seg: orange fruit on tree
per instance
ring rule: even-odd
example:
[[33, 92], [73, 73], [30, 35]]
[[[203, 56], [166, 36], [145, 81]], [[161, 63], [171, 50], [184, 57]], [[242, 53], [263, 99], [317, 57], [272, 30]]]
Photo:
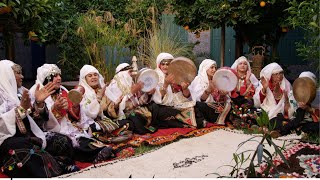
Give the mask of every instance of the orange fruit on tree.
[[260, 4], [261, 7], [263, 7], [267, 4], [266, 3], [265, 1], [261, 1]]
[[187, 25], [185, 26], [184, 27], [185, 30], [189, 30], [189, 26]]

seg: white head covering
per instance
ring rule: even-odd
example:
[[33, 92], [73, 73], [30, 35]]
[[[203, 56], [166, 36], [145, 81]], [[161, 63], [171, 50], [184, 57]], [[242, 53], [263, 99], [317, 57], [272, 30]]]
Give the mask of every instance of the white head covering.
[[[11, 61], [7, 60], [2, 60], [0, 63], [0, 75], [1, 79], [0, 84], [0, 104], [0, 119], [0, 145], [6, 139], [15, 135], [16, 131], [16, 117], [15, 112], [11, 110], [20, 105], [20, 101], [17, 95], [17, 85], [15, 76], [12, 67], [15, 64]], [[42, 139], [42, 147], [45, 148], [46, 146], [46, 142], [45, 135], [41, 129], [37, 125], [33, 119], [28, 115], [27, 116], [30, 124], [31, 130], [33, 134]]]
[[[40, 87], [41, 89], [44, 85], [43, 86], [44, 81], [48, 78], [51, 78], [51, 75], [60, 74], [61, 74], [61, 71], [56, 64], [43, 64], [43, 65], [37, 68], [37, 78], [35, 83], [30, 89], [30, 91], [29, 91], [32, 98], [32, 102], [34, 102], [35, 89], [39, 83]], [[54, 102], [52, 99], [50, 95], [45, 101], [49, 109], [50, 107], [51, 109], [51, 104], [52, 106]]]
[[12, 103], [13, 106], [19, 106], [20, 104], [20, 100], [18, 99], [17, 92], [17, 85], [16, 80], [12, 67], [14, 64], [12, 61], [8, 60], [1, 60], [0, 63], [0, 69], [1, 67], [0, 75], [1, 79], [0, 86], [1, 98], [5, 98], [2, 100], [6, 99], [6, 101]]
[[[264, 109], [268, 114], [270, 120], [271, 119], [277, 116], [278, 113], [283, 113], [284, 111], [285, 96], [282, 96], [278, 103], [276, 101], [271, 90], [267, 87], [266, 96], [263, 102], [261, 104], [260, 97], [260, 92], [263, 87], [261, 83], [258, 84], [260, 85], [256, 89], [254, 97], [254, 101], [255, 107], [260, 107]], [[262, 69], [260, 73], [260, 77], [264, 77], [268, 82], [270, 81], [272, 74], [278, 73], [283, 71], [283, 70], [279, 64], [275, 63], [271, 63], [266, 66]], [[284, 91], [286, 92], [288, 97], [290, 96], [291, 85], [289, 81], [284, 77], [281, 83], [280, 84], [280, 88]], [[293, 114], [294, 110], [289, 109], [289, 116], [290, 118]]]
[[[233, 69], [236, 71], [237, 71], [237, 69], [238, 65], [242, 62], [246, 62], [248, 67], [249, 68], [247, 69], [251, 71], [251, 67], [249, 62], [246, 57], [242, 56], [240, 57], [235, 61], [231, 67]], [[259, 84], [259, 81], [258, 80], [253, 73], [251, 73], [250, 80], [254, 87], [255, 88], [257, 88]]]
[[159, 83], [162, 84], [164, 83], [165, 75], [159, 67], [160, 64], [162, 60], [167, 59], [174, 59], [173, 55], [172, 55], [168, 53], [163, 52], [161, 53], [157, 56], [156, 62], [157, 66], [156, 69], [155, 69], [159, 76]]
[[94, 89], [90, 86], [88, 84], [85, 77], [90, 73], [98, 73], [99, 75], [99, 83], [101, 87], [103, 87], [105, 86], [104, 79], [103, 77], [95, 67], [91, 65], [85, 65], [81, 68], [80, 73], [79, 85], [83, 86], [85, 88], [85, 92], [84, 96], [91, 100], [94, 99], [96, 99], [96, 94]]
[[[214, 60], [210, 59], [206, 59], [202, 61], [199, 67], [198, 74], [192, 82], [189, 88], [192, 98], [193, 101], [201, 101], [201, 99], [200, 99], [205, 90], [207, 89], [209, 85], [209, 81], [207, 73], [207, 70], [213, 65], [217, 66], [216, 62]], [[209, 96], [208, 99], [210, 98]]]
[[123, 63], [119, 64], [116, 68], [115, 73], [117, 73], [121, 71], [123, 69], [130, 66], [128, 63]]
[[267, 81], [270, 81], [272, 74], [275, 74], [283, 71], [282, 67], [279, 64], [275, 63], [271, 63], [269, 64], [262, 69], [260, 73], [260, 78], [264, 77]]
[[50, 77], [51, 75], [60, 74], [61, 74], [61, 71], [56, 64], [43, 64], [42, 66], [37, 69], [37, 79], [36, 83], [43, 84], [43, 82], [44, 82], [46, 78]]
[[299, 78], [304, 77], [310, 78], [316, 85], [316, 78], [315, 74], [311, 73], [313, 72], [307, 71], [302, 72], [299, 76]]

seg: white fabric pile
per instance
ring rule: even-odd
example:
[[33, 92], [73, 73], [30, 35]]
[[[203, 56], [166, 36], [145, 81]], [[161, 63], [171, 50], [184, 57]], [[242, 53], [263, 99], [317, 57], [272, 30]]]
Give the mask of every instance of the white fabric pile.
[[[97, 165], [96, 168], [92, 166], [75, 173], [62, 176], [62, 177], [81, 178], [127, 178], [131, 175], [134, 178], [206, 178], [206, 177], [211, 178], [218, 176], [210, 173], [217, 173], [221, 175], [228, 176], [232, 168], [222, 165], [231, 165], [235, 162], [232, 161], [233, 153], [237, 150], [238, 144], [254, 136], [225, 130], [221, 129], [222, 130], [217, 130], [202, 136], [187, 139], [183, 139], [177, 142], [170, 144], [152, 152], [143, 155], [122, 160], [118, 160]], [[238, 152], [251, 149], [254, 150], [259, 143], [251, 141], [241, 147]], [[274, 140], [275, 143], [282, 146], [285, 141], [286, 145], [295, 143], [291, 139], [301, 139], [297, 136], [289, 136], [284, 139], [288, 139], [291, 141], [278, 140]], [[265, 145], [272, 154], [274, 150]], [[262, 137], [257, 137], [256, 140], [260, 141]], [[248, 161], [245, 167], [247, 167], [249, 163]]]

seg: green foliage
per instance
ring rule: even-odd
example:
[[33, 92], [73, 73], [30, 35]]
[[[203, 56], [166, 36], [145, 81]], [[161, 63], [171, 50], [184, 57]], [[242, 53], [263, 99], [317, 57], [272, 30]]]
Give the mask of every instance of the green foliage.
[[319, 10], [320, 6], [320, 2], [317, 0], [306, 0], [302, 1], [292, 0], [287, 0], [291, 6], [287, 10], [290, 15], [287, 20], [288, 23], [295, 28], [298, 27], [304, 29], [305, 37], [303, 42], [296, 42], [298, 54], [306, 60], [313, 62], [319, 70], [320, 66], [319, 67], [320, 47], [320, 12]]
[[[264, 147], [268, 145], [271, 147], [273, 147], [275, 152], [274, 155], [279, 155], [283, 161], [287, 164], [288, 168], [290, 168], [288, 162], [285, 158], [282, 152], [283, 148], [285, 145], [284, 143], [282, 147], [280, 147], [274, 143], [270, 135], [270, 131], [275, 127], [270, 125], [269, 119], [267, 113], [263, 110], [261, 114], [257, 120], [258, 125], [263, 129], [261, 141], [256, 141], [257, 136], [252, 137], [242, 142], [238, 146], [237, 151], [245, 144], [248, 142], [257, 142], [258, 144], [256, 150], [248, 150], [241, 152], [237, 152], [233, 154], [233, 161], [235, 162], [235, 166], [230, 166], [234, 169], [229, 173], [231, 177], [235, 177], [237, 178], [242, 177], [255, 178], [262, 177], [262, 174], [256, 172], [255, 168], [259, 166], [263, 161], [267, 163], [267, 168], [263, 171], [264, 177], [268, 177], [269, 171], [271, 167], [277, 170], [275, 165], [274, 165], [272, 160], [274, 156]], [[241, 167], [249, 160], [250, 160], [249, 166], [245, 168]], [[254, 152], [252, 156], [250, 154], [246, 156], [246, 152]], [[256, 165], [254, 162], [255, 158], [257, 158], [258, 162]], [[244, 171], [244, 177], [241, 173], [241, 171]], [[264, 128], [269, 128], [265, 130]]]
[[164, 24], [163, 24], [159, 27], [156, 23], [153, 27], [152, 31], [149, 32], [147, 36], [144, 40], [143, 46], [141, 46], [138, 50], [138, 58], [143, 61], [143, 63], [154, 68], [156, 68], [156, 59], [158, 55], [162, 52], [166, 52], [171, 54], [175, 57], [179, 56], [183, 56], [187, 57], [191, 59], [194, 59], [194, 55], [192, 51], [194, 46], [191, 44], [187, 42], [183, 42], [180, 38], [179, 34], [176, 34], [172, 35], [169, 31], [170, 27], [169, 27]]
[[127, 32], [123, 29], [115, 28], [116, 21], [113, 16], [110, 12], [106, 12], [102, 15], [97, 15], [96, 11], [91, 10], [84, 14], [80, 16], [77, 20], [77, 34], [81, 39], [86, 53], [89, 58], [89, 63], [97, 68], [107, 81], [112, 79], [114, 75], [115, 69], [118, 63], [112, 63], [112, 59], [106, 59], [106, 47], [113, 47], [119, 50], [126, 47], [126, 43], [129, 36]]
[[273, 0], [265, 1], [266, 5], [263, 7], [260, 6], [260, 1], [254, 0], [194, 0], [172, 0], [171, 4], [176, 15], [176, 23], [182, 26], [189, 26], [190, 30], [196, 32], [207, 30], [210, 28], [218, 28], [222, 26], [228, 26], [233, 27], [236, 32], [236, 38], [242, 39], [242, 41], [248, 43], [250, 47], [257, 45], [272, 45], [276, 44], [281, 36], [286, 33], [281, 32], [281, 26], [286, 26], [285, 22], [285, 18], [289, 12], [284, 12], [285, 9], [289, 7], [288, 2], [281, 0]]

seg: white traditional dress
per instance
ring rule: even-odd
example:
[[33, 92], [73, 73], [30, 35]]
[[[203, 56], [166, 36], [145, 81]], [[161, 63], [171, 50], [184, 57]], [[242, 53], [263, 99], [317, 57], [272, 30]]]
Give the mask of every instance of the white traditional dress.
[[[261, 83], [259, 81], [259, 85], [256, 89], [254, 97], [254, 101], [255, 107], [259, 108], [260, 107], [266, 111], [268, 113], [269, 119], [276, 117], [278, 113], [285, 114], [284, 110], [285, 102], [285, 98], [284, 94], [280, 99], [275, 99], [273, 92], [270, 88], [270, 87], [267, 88], [265, 97], [262, 102], [261, 99], [261, 91], [263, 87]], [[264, 77], [267, 81], [268, 82], [270, 82], [272, 74], [277, 74], [275, 73], [283, 72], [283, 70], [279, 64], [275, 63], [271, 63], [266, 66], [261, 70], [260, 74], [260, 78]], [[283, 79], [280, 83], [280, 85], [281, 91], [287, 93], [288, 97], [290, 96], [290, 91], [292, 88], [290, 83], [284, 76]], [[291, 103], [288, 112], [288, 117], [289, 119], [293, 115], [294, 109], [292, 105]]]
[[217, 91], [214, 93], [210, 93], [204, 103], [199, 103], [202, 102], [201, 97], [205, 92], [209, 86], [209, 79], [207, 73], [207, 71], [212, 65], [217, 66], [216, 62], [214, 60], [208, 59], [204, 59], [199, 66], [198, 74], [192, 82], [189, 88], [193, 101], [197, 101], [197, 106], [201, 106], [198, 109], [203, 113], [207, 121], [212, 122], [217, 122], [217, 124], [224, 124], [226, 118], [231, 107], [230, 102], [230, 98], [227, 96], [225, 96], [225, 101], [221, 102], [216, 98], [219, 96], [219, 92]]
[[16, 80], [12, 67], [14, 63], [8, 60], [2, 60], [0, 63], [0, 75], [1, 79], [0, 84], [0, 161], [1, 170], [10, 177], [22, 177], [26, 178], [35, 177], [54, 177], [62, 174], [61, 166], [58, 163], [49, 153], [44, 150], [47, 146], [47, 141], [45, 137], [45, 133], [40, 129], [34, 120], [29, 114], [29, 113], [20, 106], [20, 101], [17, 94], [18, 92]]

